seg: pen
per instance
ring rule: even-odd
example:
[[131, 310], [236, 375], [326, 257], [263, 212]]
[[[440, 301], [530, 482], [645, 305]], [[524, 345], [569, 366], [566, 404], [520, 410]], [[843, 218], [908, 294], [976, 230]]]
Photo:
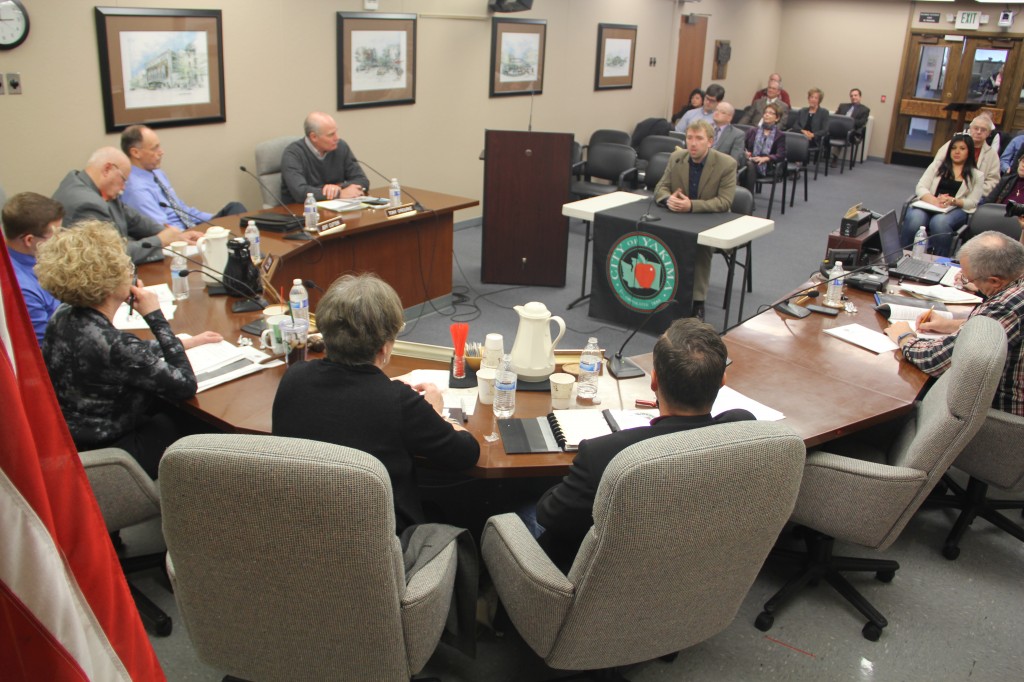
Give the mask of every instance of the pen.
[[920, 323], [925, 323], [929, 321], [931, 316], [934, 309], [934, 304], [923, 314], [921, 318]]
[[[135, 298], [134, 292], [132, 292], [129, 297], [128, 303], [129, 307], [128, 317], [130, 318], [133, 313], [133, 309]], [[137, 285], [138, 278], [137, 274], [134, 274], [132, 282], [132, 287]]]

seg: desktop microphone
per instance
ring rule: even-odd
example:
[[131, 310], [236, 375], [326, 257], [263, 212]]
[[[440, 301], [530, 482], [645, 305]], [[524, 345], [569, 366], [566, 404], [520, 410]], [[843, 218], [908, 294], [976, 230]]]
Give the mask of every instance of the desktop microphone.
[[[232, 312], [237, 313], [261, 311], [269, 305], [268, 301], [259, 296], [246, 294], [237, 288], [232, 288], [222, 278], [217, 278], [220, 283], [227, 290], [235, 292], [239, 297], [245, 299], [241, 301], [237, 301], [232, 304]], [[186, 278], [189, 274], [196, 273], [203, 274], [202, 270], [184, 269], [173, 272], [173, 274]], [[239, 284], [244, 285], [244, 283], [234, 278], [228, 277], [228, 279]]]
[[[408, 192], [404, 186], [401, 186], [401, 191], [412, 199], [414, 209], [419, 212], [430, 210], [431, 209], [425, 209], [415, 196]], [[369, 164], [364, 161], [359, 159], [355, 159], [355, 162], [361, 165], [364, 165], [369, 168], [386, 182], [389, 183], [391, 179]]]
[[638, 218], [638, 222], [656, 222], [661, 220], [661, 216], [656, 216], [650, 213], [655, 200], [655, 194], [653, 191], [643, 214]]
[[609, 371], [612, 376], [618, 379], [625, 379], [639, 377], [645, 374], [641, 368], [631, 361], [622, 357], [625, 347], [656, 313], [663, 311], [670, 305], [674, 304], [678, 305], [678, 301], [674, 298], [665, 302], [646, 315], [640, 324], [634, 329], [623, 343], [618, 352], [607, 358]]
[[302, 282], [304, 287], [308, 289], [315, 289], [323, 293], [327, 291], [318, 285], [317, 285], [315, 281], [310, 279], [304, 279]]
[[816, 298], [820, 295], [817, 289], [818, 284], [815, 287], [804, 290], [790, 296], [772, 306], [776, 311], [794, 317], [802, 319], [810, 315], [811, 311], [804, 307], [791, 303], [792, 299], [805, 296], [809, 298]]
[[[262, 293], [257, 291], [245, 282], [213, 268], [200, 261], [185, 255], [173, 252], [165, 246], [164, 251], [172, 255], [179, 255], [185, 260], [200, 267], [198, 270], [181, 270], [173, 274], [190, 273], [204, 273], [214, 278], [224, 289], [224, 293], [246, 299], [246, 301], [240, 301], [233, 304], [233, 312], [248, 312], [243, 309], [246, 302], [260, 303], [260, 311], [269, 304], [258, 294]], [[228, 285], [228, 280], [234, 285]]]
[[[294, 224], [284, 223], [282, 231], [289, 232], [293, 230], [300, 230], [286, 236], [285, 239], [292, 240], [309, 240], [313, 238], [301, 230], [305, 225], [305, 220], [298, 217], [280, 197], [277, 193], [268, 188], [262, 180], [243, 165], [238, 168], [254, 179], [264, 191], [274, 199], [280, 207], [283, 207], [288, 214], [294, 220]], [[253, 215], [252, 219], [257, 219]], [[243, 216], [243, 220], [248, 219]]]

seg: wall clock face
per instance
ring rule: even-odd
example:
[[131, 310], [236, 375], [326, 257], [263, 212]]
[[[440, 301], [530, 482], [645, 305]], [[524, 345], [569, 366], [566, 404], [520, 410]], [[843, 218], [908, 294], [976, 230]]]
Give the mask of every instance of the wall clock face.
[[27, 11], [20, 0], [0, 0], [0, 50], [7, 50], [15, 48], [26, 40], [29, 30], [29, 19]]

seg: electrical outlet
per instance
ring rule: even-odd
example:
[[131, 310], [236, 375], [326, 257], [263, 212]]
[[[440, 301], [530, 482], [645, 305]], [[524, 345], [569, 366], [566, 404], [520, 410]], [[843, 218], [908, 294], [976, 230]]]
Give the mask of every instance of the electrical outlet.
[[7, 73], [7, 85], [10, 95], [18, 95], [22, 94], [22, 81], [19, 73]]

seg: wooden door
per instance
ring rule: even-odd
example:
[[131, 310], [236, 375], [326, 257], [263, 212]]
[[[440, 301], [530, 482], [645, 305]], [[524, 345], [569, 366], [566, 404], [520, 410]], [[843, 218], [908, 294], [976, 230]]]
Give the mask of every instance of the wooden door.
[[690, 92], [696, 88], [703, 88], [702, 79], [707, 30], [707, 17], [692, 15], [683, 15], [680, 19], [679, 37], [677, 57], [675, 88], [672, 113], [679, 111], [687, 102]]

